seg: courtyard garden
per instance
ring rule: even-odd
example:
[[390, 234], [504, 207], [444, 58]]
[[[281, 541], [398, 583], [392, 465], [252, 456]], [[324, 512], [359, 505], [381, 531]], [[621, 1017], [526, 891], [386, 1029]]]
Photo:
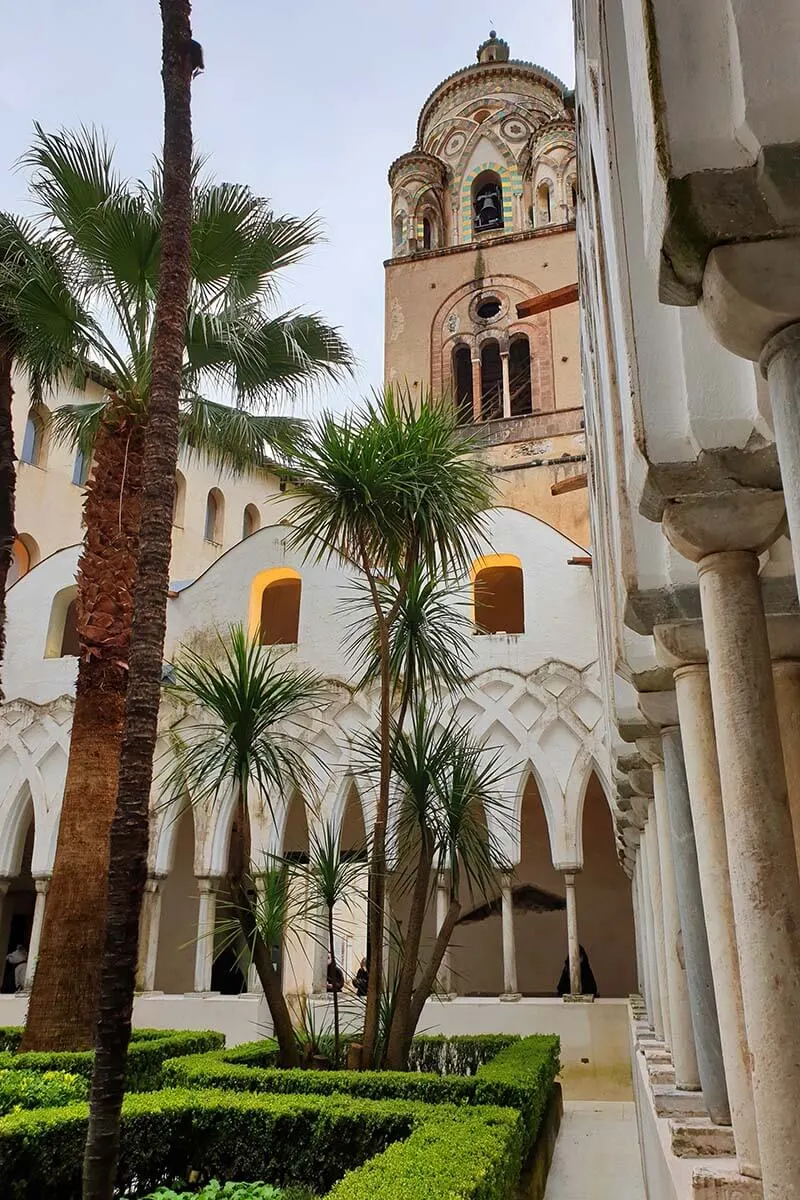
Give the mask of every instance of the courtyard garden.
[[[115, 1195], [133, 1200], [171, 1200], [186, 1197], [260, 1200], [512, 1200], [525, 1170], [538, 1155], [548, 1155], [542, 1128], [558, 1118], [559, 1039], [549, 1036], [415, 1037], [407, 1071], [288, 1069], [277, 1067], [278, 1045], [271, 1038], [227, 1050], [216, 1032], [135, 1031], [128, 1055]], [[22, 1031], [4, 1028], [0, 1035], [0, 1193], [9, 1200], [79, 1200], [88, 1117], [87, 1090], [93, 1052], [14, 1053]]]

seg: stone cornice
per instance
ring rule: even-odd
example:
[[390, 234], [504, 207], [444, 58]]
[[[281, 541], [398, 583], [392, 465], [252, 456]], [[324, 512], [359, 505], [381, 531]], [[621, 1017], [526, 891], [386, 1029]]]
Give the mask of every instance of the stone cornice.
[[493, 237], [481, 237], [475, 241], [428, 251], [420, 251], [391, 258], [384, 260], [384, 267], [420, 261], [455, 254], [469, 252], [474, 253], [485, 248], [502, 244], [521, 242], [575, 231], [575, 221]]

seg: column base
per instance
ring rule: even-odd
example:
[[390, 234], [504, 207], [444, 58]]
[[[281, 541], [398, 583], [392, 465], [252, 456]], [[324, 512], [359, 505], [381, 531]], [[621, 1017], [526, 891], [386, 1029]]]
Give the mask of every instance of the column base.
[[458, 994], [453, 992], [441, 992], [430, 995], [431, 1000], [437, 1000], [443, 1002], [451, 1002], [457, 998]]
[[595, 998], [593, 994], [564, 994], [562, 998], [563, 1002], [568, 1003], [593, 1003]]
[[502, 1002], [518, 1002], [522, 997], [521, 993], [517, 992], [509, 992], [498, 995], [498, 999]]
[[761, 1179], [743, 1175], [733, 1170], [722, 1168], [698, 1168], [693, 1171], [692, 1180], [692, 1197], [704, 1200], [762, 1200], [763, 1194]]

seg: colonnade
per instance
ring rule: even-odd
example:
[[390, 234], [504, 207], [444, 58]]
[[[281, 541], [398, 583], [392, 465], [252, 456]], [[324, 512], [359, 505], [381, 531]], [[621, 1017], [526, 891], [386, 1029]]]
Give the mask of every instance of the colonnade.
[[[702, 618], [654, 626], [657, 657], [672, 688], [638, 695], [648, 736], [638, 739], [637, 748], [652, 770], [630, 769], [628, 779], [641, 802], [633, 838], [633, 892], [640, 984], [652, 1033], [670, 1051], [678, 1090], [700, 1090], [704, 1110], [716, 1125], [731, 1125], [740, 1175], [760, 1179], [767, 1200], [796, 1200], [800, 1195], [800, 1142], [796, 1131], [800, 1106], [800, 877], [796, 847], [800, 826], [800, 618], [791, 613], [767, 616], [758, 559], [785, 529], [782, 493], [752, 489], [745, 492], [675, 501], [666, 505], [662, 527], [671, 545], [696, 564]], [[791, 541], [797, 557], [800, 527]]]

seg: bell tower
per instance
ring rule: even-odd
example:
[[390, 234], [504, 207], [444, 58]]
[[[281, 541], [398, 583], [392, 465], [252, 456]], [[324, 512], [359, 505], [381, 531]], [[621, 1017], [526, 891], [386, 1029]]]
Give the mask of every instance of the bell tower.
[[585, 546], [589, 537], [586, 493], [579, 485], [586, 468], [579, 374], [577, 304], [562, 301], [577, 279], [575, 224], [577, 206], [575, 128], [571, 94], [554, 74], [532, 63], [511, 58], [509, 45], [493, 31], [476, 52], [476, 62], [451, 74], [432, 91], [419, 112], [414, 147], [393, 162], [388, 172], [391, 192], [391, 257], [386, 266], [385, 374], [388, 382], [406, 383], [415, 396], [431, 392], [448, 396], [496, 473], [502, 503], [533, 512]]

